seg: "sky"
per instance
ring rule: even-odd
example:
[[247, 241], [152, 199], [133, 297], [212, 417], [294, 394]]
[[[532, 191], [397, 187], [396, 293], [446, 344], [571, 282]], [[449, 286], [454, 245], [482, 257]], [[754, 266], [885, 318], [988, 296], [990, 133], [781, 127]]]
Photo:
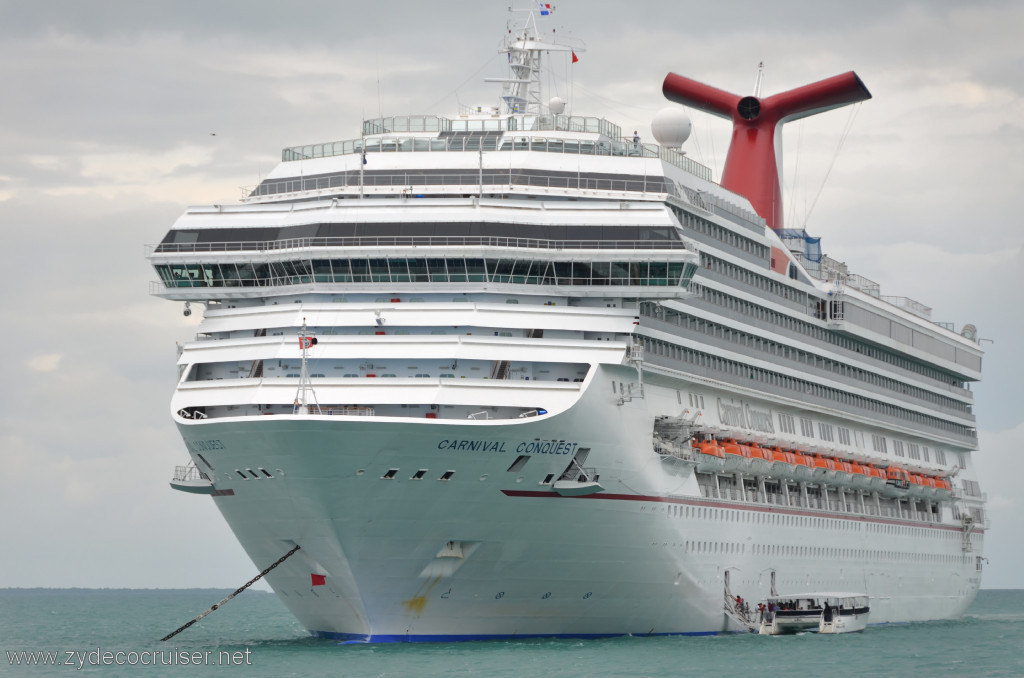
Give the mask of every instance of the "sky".
[[[167, 481], [188, 456], [169, 416], [176, 373], [175, 343], [192, 339], [198, 314], [186, 319], [179, 304], [148, 296], [155, 274], [144, 258], [144, 245], [157, 243], [188, 204], [232, 203], [276, 165], [283, 147], [357, 137], [361, 119], [398, 113], [454, 115], [462, 105], [496, 105], [498, 92], [482, 78], [502, 76], [507, 0], [462, 3], [386, 0], [367, 2], [72, 1], [0, 2], [0, 228], [3, 234], [0, 350], [8, 360], [0, 395], [0, 587], [234, 588], [256, 572], [209, 499], [171, 491]], [[650, 141], [650, 119], [663, 107], [662, 80], [671, 71], [741, 94], [752, 94], [759, 62], [764, 62], [764, 96], [854, 69], [874, 96], [870, 101], [791, 124], [784, 134], [786, 224], [822, 237], [823, 251], [881, 285], [883, 294], [913, 298], [933, 308], [933, 320], [976, 324], [986, 352], [983, 381], [974, 389], [981, 450], [976, 459], [992, 525], [986, 537], [985, 588], [1024, 588], [1024, 509], [1020, 383], [1024, 382], [1024, 305], [1013, 296], [1024, 288], [1024, 227], [1020, 196], [1024, 185], [1024, 51], [1019, 44], [1024, 2], [871, 1], [841, 4], [790, 0], [737, 2], [563, 0], [543, 25], [574, 45], [580, 62], [562, 67], [554, 93], [569, 101], [570, 113], [606, 117]], [[684, 149], [719, 177], [730, 134], [728, 122], [693, 111], [694, 132]]]

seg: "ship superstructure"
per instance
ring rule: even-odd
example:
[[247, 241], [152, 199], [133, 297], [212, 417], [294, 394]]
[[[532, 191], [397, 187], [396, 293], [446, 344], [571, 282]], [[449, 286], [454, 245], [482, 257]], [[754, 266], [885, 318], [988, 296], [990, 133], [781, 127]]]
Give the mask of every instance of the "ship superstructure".
[[981, 352], [971, 325], [958, 334], [915, 301], [882, 296], [878, 287], [822, 253], [803, 231], [773, 230], [746, 197], [711, 181], [711, 172], [675, 148], [643, 142], [601, 117], [566, 115], [558, 100], [544, 108], [538, 91], [542, 54], [568, 50], [538, 33], [532, 16], [505, 43], [513, 71], [504, 83], [504, 107], [455, 116], [398, 116], [366, 120], [358, 138], [284, 149], [281, 164], [237, 204], [189, 208], [148, 256], [159, 275], [152, 294], [205, 307], [195, 341], [183, 345], [171, 411], [192, 459], [178, 474], [178, 488], [210, 495], [260, 570], [297, 545], [302, 549], [266, 577], [286, 605], [312, 633], [337, 638], [409, 640], [716, 632], [733, 628], [722, 610], [723, 590], [754, 598], [769, 594], [769, 572], [783, 589], [860, 590], [871, 596], [872, 622], [949, 618], [962, 614], [980, 584], [985, 514], [971, 459], [977, 443], [970, 385], [981, 378]]

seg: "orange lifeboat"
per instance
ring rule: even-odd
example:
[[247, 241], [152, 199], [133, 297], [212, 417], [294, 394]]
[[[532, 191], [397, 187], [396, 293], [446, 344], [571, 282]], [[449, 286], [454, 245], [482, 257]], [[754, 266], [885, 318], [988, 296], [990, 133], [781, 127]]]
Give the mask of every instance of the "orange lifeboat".
[[706, 455], [724, 458], [724, 451], [714, 440], [699, 441], [694, 441], [693, 446], [699, 449], [701, 453]]
[[844, 485], [851, 485], [854, 474], [852, 464], [844, 460], [836, 459], [835, 461], [836, 477], [837, 482]]
[[726, 454], [739, 454], [738, 445], [734, 439], [725, 439], [720, 442], [720, 446], [722, 447]]
[[912, 496], [925, 496], [927, 487], [921, 474], [909, 473], [908, 476], [909, 483], [908, 488]]
[[934, 497], [937, 493], [936, 477], [926, 475], [922, 475], [921, 477], [924, 488], [924, 496], [929, 497]]
[[885, 494], [889, 496], [896, 496], [908, 490], [910, 485], [910, 475], [904, 468], [893, 465], [886, 470], [886, 479]]
[[852, 473], [851, 483], [856, 487], [867, 488], [870, 486], [871, 482], [870, 468], [853, 461], [850, 465]]
[[773, 458], [769, 449], [763, 448], [756, 444], [751, 443], [746, 446], [749, 452], [750, 458], [751, 471], [760, 474], [767, 473], [771, 470]]
[[708, 439], [701, 441], [695, 440], [691, 441], [691, 446], [698, 451], [696, 471], [702, 473], [713, 473], [723, 471], [725, 466], [724, 452], [714, 439]]
[[815, 466], [814, 461], [812, 457], [803, 454], [797, 451], [791, 451], [790, 453], [793, 457], [795, 466], [794, 473], [797, 478], [805, 479], [809, 479], [814, 476]]
[[726, 439], [721, 443], [725, 454], [725, 470], [730, 472], [743, 471], [748, 471], [750, 467], [750, 451], [748, 447], [740, 445], [733, 439]]
[[945, 478], [935, 478], [936, 488], [936, 495], [943, 498], [948, 498], [952, 496], [952, 489], [950, 481]]
[[884, 487], [886, 482], [886, 472], [881, 468], [870, 465], [867, 468], [870, 479], [869, 487], [876, 489]]
[[831, 458], [814, 455], [812, 459], [814, 466], [814, 478], [829, 480], [835, 481], [836, 477], [836, 469], [835, 462]]
[[906, 470], [898, 466], [890, 466], [887, 470], [887, 481], [892, 481], [888, 484], [892, 484], [904, 490], [909, 485], [910, 475]]
[[791, 477], [794, 473], [794, 468], [796, 461], [794, 456], [791, 452], [785, 451], [778, 447], [762, 448], [762, 450], [771, 456], [771, 469], [772, 473], [784, 477]]

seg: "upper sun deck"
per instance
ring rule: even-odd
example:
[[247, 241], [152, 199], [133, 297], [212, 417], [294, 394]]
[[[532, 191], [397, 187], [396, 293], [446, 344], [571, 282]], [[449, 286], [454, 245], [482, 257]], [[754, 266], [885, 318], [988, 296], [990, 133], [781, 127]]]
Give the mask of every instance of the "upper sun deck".
[[368, 136], [409, 132], [438, 133], [451, 132], [527, 132], [554, 131], [594, 134], [609, 140], [617, 140], [622, 138], [621, 128], [607, 119], [589, 116], [582, 116], [545, 114], [529, 115], [521, 114], [503, 115], [492, 109], [478, 109], [474, 113], [462, 115], [456, 118], [415, 115], [392, 116], [366, 120], [363, 124], [363, 134]]
[[283, 148], [282, 163], [314, 159], [361, 155], [369, 153], [416, 153], [506, 151], [523, 151], [626, 158], [658, 158], [705, 181], [711, 181], [711, 170], [677, 150], [622, 137], [620, 127], [603, 118], [583, 116], [543, 114], [539, 115], [501, 115], [494, 113], [447, 118], [438, 116], [394, 116], [363, 121], [363, 136], [351, 139]]
[[[452, 118], [422, 115], [393, 116], [364, 120], [361, 138], [284, 148], [281, 161], [286, 162], [359, 153], [364, 150], [439, 151], [497, 150], [497, 141], [506, 133], [571, 132], [589, 136], [591, 141], [612, 141], [621, 139], [621, 128], [605, 119], [593, 117], [560, 115], [501, 115], [496, 112], [490, 114], [479, 113]], [[386, 138], [399, 142], [399, 148], [382, 149], [381, 144]], [[446, 143], [449, 139], [460, 143]]]

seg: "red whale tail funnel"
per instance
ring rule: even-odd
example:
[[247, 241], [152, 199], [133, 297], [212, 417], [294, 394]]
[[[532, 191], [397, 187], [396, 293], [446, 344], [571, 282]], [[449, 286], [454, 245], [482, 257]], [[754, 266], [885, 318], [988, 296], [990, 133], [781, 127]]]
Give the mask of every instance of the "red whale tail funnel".
[[783, 214], [778, 162], [775, 147], [775, 139], [784, 123], [871, 98], [871, 94], [853, 71], [764, 98], [752, 96], [741, 97], [673, 73], [667, 75], [663, 84], [663, 93], [669, 100], [732, 120], [733, 132], [721, 182], [722, 186], [748, 198], [756, 211], [774, 230], [783, 228]]

